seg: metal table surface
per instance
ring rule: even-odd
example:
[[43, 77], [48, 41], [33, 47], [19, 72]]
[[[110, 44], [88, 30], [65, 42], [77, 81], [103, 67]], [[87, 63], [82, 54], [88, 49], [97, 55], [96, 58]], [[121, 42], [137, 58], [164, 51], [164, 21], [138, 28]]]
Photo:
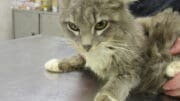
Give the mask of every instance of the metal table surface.
[[[0, 101], [93, 101], [93, 97], [94, 97], [99, 87], [97, 79], [89, 73], [84, 71], [78, 71], [67, 73], [59, 74], [49, 73], [45, 71], [44, 67], [44, 63], [53, 58], [61, 58], [68, 57], [75, 54], [75, 50], [74, 50], [68, 45], [61, 41], [61, 39], [56, 37], [51, 37], [35, 36], [37, 37], [32, 37], [3, 42], [0, 43]], [[163, 95], [158, 96], [146, 97], [139, 96], [135, 96], [128, 99], [128, 101], [180, 101], [177, 99], [173, 99]]]

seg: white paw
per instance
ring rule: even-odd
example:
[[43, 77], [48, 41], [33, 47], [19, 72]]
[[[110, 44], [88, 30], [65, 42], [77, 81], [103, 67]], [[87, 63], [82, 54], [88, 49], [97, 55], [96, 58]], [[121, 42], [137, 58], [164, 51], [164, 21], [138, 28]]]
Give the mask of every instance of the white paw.
[[180, 72], [180, 61], [176, 61], [172, 62], [167, 66], [166, 71], [166, 75], [169, 77], [173, 77], [178, 73]]
[[47, 71], [54, 72], [61, 72], [58, 65], [59, 65], [60, 61], [61, 60], [55, 59], [53, 59], [49, 61], [45, 64], [45, 68]]

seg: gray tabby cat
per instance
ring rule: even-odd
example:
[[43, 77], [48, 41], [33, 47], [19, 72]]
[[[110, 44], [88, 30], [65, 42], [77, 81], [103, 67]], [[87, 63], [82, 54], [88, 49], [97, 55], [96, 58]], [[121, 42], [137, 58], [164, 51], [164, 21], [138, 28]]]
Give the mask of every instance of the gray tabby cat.
[[143, 18], [135, 19], [129, 11], [128, 8], [128, 4], [134, 0], [61, 0], [60, 20], [60, 24], [69, 39], [73, 42], [74, 46], [80, 54], [71, 58], [62, 60], [54, 59], [45, 64], [46, 70], [53, 72], [67, 72], [81, 68], [81, 67], [88, 68], [94, 72], [100, 78], [106, 82], [106, 83], [101, 89], [95, 97], [94, 101], [125, 101], [130, 92], [134, 91], [136, 93], [157, 93], [161, 91], [161, 86], [169, 79], [166, 77], [166, 73], [170, 76], [174, 76], [180, 69], [180, 68], [176, 66], [180, 66], [180, 62], [178, 62], [180, 58], [179, 56], [171, 56], [168, 51], [170, 49], [177, 37], [179, 37], [180, 27], [178, 29], [178, 25], [180, 25], [180, 17], [178, 13], [167, 10], [155, 16], [147, 18]]

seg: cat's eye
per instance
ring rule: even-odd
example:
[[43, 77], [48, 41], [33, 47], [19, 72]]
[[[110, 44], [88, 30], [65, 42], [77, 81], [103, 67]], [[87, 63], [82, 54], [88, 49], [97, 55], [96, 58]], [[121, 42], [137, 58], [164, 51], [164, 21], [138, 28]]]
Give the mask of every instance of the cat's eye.
[[95, 25], [95, 30], [101, 30], [105, 29], [108, 25], [108, 21], [104, 20], [103, 20], [99, 22]]
[[70, 22], [69, 21], [68, 26], [70, 29], [70, 30], [77, 31], [75, 32], [80, 31], [79, 27], [76, 25]]

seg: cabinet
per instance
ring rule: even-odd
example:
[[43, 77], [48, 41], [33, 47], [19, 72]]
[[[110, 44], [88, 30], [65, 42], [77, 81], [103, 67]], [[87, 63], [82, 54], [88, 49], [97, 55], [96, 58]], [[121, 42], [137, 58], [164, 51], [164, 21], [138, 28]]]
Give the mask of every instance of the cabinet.
[[14, 32], [15, 38], [18, 38], [28, 36], [36, 35], [40, 33], [39, 30], [39, 19], [38, 15], [39, 17], [38, 13], [34, 12], [28, 13], [30, 12], [22, 11], [24, 12], [20, 11], [17, 10], [13, 12], [13, 20], [14, 24], [13, 29], [14, 27]]
[[48, 14], [44, 13], [41, 13], [40, 16], [40, 33], [42, 33], [48, 35], [54, 35], [58, 36], [61, 35], [62, 37], [62, 34], [59, 23], [59, 18], [58, 14], [53, 14], [55, 13], [51, 14], [47, 13]]
[[15, 38], [18, 38], [32, 36], [42, 34], [42, 35], [63, 36], [59, 24], [59, 18], [58, 13], [48, 12], [35, 11], [31, 11], [17, 10], [13, 9], [13, 30]]

